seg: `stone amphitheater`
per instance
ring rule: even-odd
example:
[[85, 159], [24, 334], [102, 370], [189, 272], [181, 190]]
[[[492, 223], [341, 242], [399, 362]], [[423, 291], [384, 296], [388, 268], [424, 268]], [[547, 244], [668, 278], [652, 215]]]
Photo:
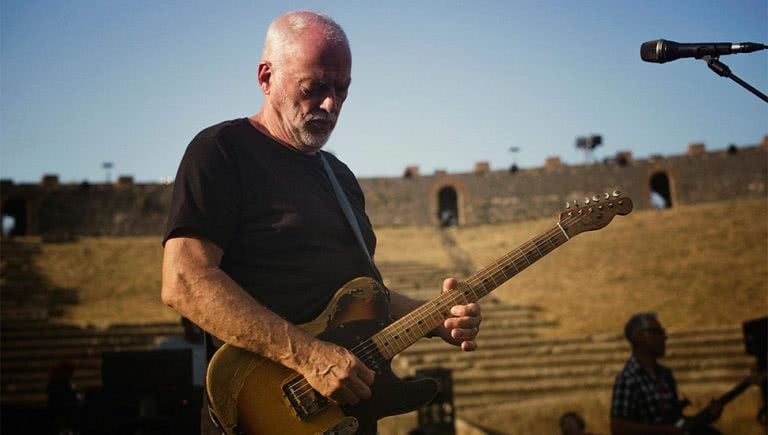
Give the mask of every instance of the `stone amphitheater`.
[[[559, 322], [540, 306], [503, 304], [491, 295], [483, 301], [484, 325], [480, 343], [482, 351], [463, 354], [437, 340], [422, 340], [394, 359], [392, 367], [403, 376], [414, 375], [417, 370], [440, 367], [452, 370], [454, 410], [460, 422], [457, 433], [511, 433], [487, 425], [496, 411], [528, 401], [544, 401], [581, 393], [594, 393], [606, 400], [615, 376], [628, 356], [628, 346], [619, 334], [565, 339], [545, 338], [547, 329], [557, 328]], [[32, 259], [40, 249], [39, 242], [3, 240], [1, 246], [0, 282], [2, 286], [0, 361], [1, 396], [5, 418], [21, 419], [23, 424], [33, 428], [37, 414], [31, 411], [45, 406], [45, 390], [49, 369], [65, 359], [76, 364], [74, 383], [84, 389], [99, 389], [101, 381], [101, 354], [107, 351], [150, 350], [159, 338], [181, 333], [180, 325], [173, 323], [130, 325], [114, 325], [105, 329], [58, 324], [55, 319], [64, 306], [78, 302], [71, 290], [54, 288], [35, 271]], [[719, 386], [737, 383], [755, 362], [745, 353], [741, 329], [734, 327], [670, 331], [666, 364], [674, 370], [683, 390], [697, 386]], [[432, 298], [434, 283], [451, 274], [466, 275], [466, 265], [456, 256], [454, 270], [441, 270], [432, 266], [409, 263], [382, 263], [381, 268], [387, 285], [419, 298]], [[405, 433], [416, 424], [415, 413], [382, 420], [381, 434]]]

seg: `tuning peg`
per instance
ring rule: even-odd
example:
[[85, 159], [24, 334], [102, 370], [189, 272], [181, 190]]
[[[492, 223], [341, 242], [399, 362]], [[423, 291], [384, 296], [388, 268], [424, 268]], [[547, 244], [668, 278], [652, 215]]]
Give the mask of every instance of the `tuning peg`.
[[584, 201], [586, 205], [590, 204], [591, 201], [589, 197], [585, 197], [585, 201]]
[[612, 194], [612, 196], [617, 197], [621, 196], [621, 191], [617, 190], [614, 190]]
[[567, 201], [566, 200], [565, 207], [567, 209], [571, 208], [570, 207], [570, 203]]
[[578, 207], [579, 205], [579, 201], [575, 199], [574, 199], [572, 203], [574, 207]]
[[592, 198], [594, 202], [598, 202], [600, 200], [600, 196], [596, 194], [595, 193]]
[[610, 199], [610, 194], [606, 192], [603, 195], [604, 199]]

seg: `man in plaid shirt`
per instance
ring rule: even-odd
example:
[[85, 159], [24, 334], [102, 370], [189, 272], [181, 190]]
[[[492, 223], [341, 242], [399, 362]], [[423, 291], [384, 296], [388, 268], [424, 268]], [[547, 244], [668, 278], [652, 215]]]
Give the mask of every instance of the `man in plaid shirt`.
[[[632, 347], [632, 355], [621, 372], [617, 375], [613, 390], [611, 413], [611, 429], [613, 434], [631, 435], [636, 434], [685, 434], [684, 421], [678, 399], [676, 380], [671, 371], [656, 361], [665, 354], [667, 337], [666, 332], [658, 320], [655, 313], [638, 313], [631, 317], [625, 327], [625, 335]], [[714, 420], [718, 419], [723, 408], [719, 403], [713, 402], [708, 409]]]

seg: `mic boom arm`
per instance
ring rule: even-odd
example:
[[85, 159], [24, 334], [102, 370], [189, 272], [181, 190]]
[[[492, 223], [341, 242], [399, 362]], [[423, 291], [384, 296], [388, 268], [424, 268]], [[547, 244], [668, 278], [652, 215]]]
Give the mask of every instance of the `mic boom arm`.
[[738, 84], [751, 92], [768, 104], [768, 96], [767, 96], [732, 73], [728, 66], [719, 61], [719, 56], [738, 53], [750, 53], [768, 48], [768, 46], [758, 43], [747, 42], [735, 44], [731, 43], [714, 43], [682, 44], [661, 39], [643, 43], [640, 49], [641, 59], [646, 62], [663, 63], [681, 58], [691, 57], [704, 60], [712, 71], [721, 76], [730, 78]]

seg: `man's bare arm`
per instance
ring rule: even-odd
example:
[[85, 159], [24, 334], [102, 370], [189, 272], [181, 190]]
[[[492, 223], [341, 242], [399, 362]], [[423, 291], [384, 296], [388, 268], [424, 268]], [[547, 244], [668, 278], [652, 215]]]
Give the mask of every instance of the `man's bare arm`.
[[225, 273], [219, 267], [223, 252], [218, 246], [205, 240], [187, 237], [170, 238], [165, 244], [162, 277], [162, 301], [205, 330], [227, 343], [261, 355], [304, 375], [311, 385], [322, 394], [342, 404], [356, 404], [359, 400], [369, 398], [375, 374], [349, 351], [337, 345], [316, 339], [263, 306], [246, 292]]

